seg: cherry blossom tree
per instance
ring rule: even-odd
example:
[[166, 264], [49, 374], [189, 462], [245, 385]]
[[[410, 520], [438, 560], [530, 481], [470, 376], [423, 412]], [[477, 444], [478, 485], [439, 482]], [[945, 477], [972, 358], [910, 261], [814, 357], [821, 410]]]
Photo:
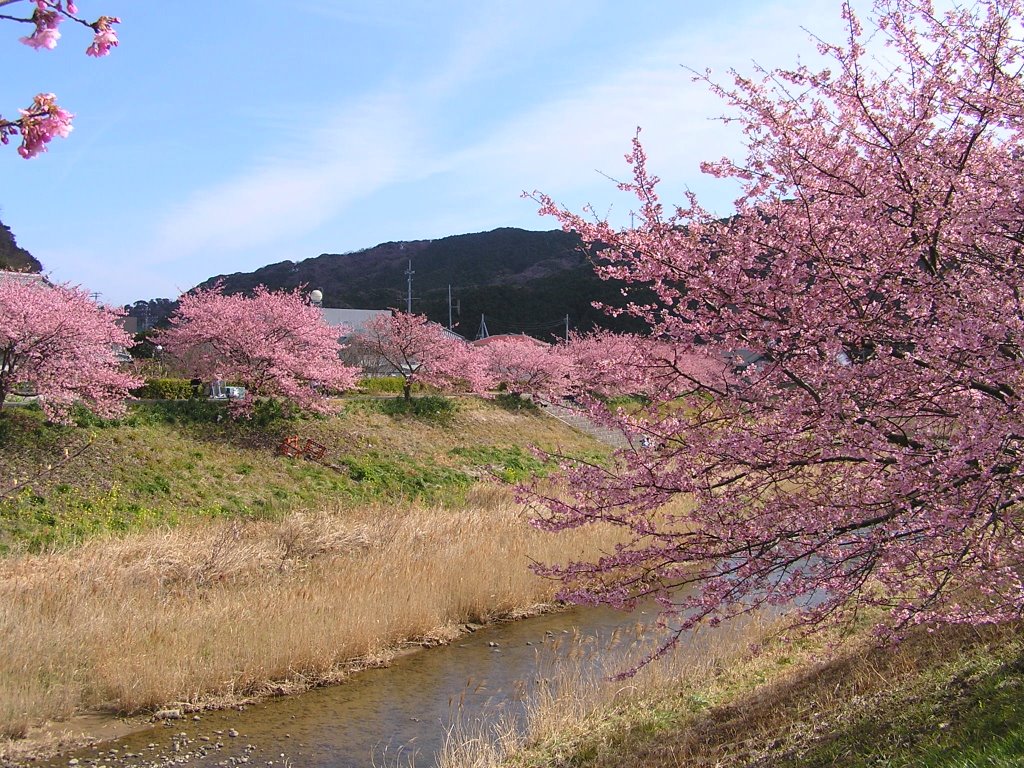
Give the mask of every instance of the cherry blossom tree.
[[570, 368], [569, 361], [560, 348], [529, 337], [497, 338], [480, 348], [489, 376], [495, 384], [504, 384], [507, 391], [513, 394], [546, 395], [560, 396], [568, 390]]
[[120, 313], [97, 305], [83, 289], [60, 285], [52, 286], [39, 281], [0, 280], [0, 407], [16, 387], [24, 385], [32, 389], [48, 418], [59, 423], [70, 423], [73, 404], [80, 403], [100, 416], [113, 417], [123, 412], [128, 390], [142, 382], [120, 369], [115, 352], [131, 345], [131, 337], [117, 323]]
[[242, 406], [243, 413], [256, 397], [280, 398], [304, 410], [326, 412], [332, 409], [328, 394], [354, 387], [359, 370], [346, 365], [340, 359], [339, 330], [328, 325], [317, 307], [312, 306], [299, 291], [273, 292], [262, 286], [257, 287], [252, 296], [223, 294], [220, 285], [208, 290], [197, 290], [181, 296], [177, 310], [170, 320], [170, 328], [156, 335], [154, 341], [162, 345], [167, 353], [188, 360], [194, 374], [202, 377], [238, 380], [244, 383], [248, 391]]
[[483, 358], [468, 344], [424, 316], [395, 311], [390, 315], [380, 315], [371, 320], [351, 341], [367, 354], [380, 358], [398, 375], [403, 377], [403, 395], [406, 401], [410, 400], [413, 383], [420, 383], [444, 389], [467, 385], [472, 391], [481, 391], [490, 385]]
[[865, 605], [886, 609], [880, 630], [897, 634], [908, 625], [939, 622], [996, 622], [1020, 617], [1024, 604], [1024, 492], [1022, 394], [1024, 390], [1024, 190], [1023, 4], [1017, 0], [979, 0], [939, 15], [926, 0], [877, 0], [867, 30], [849, 5], [841, 5], [849, 36], [842, 44], [819, 43], [828, 64], [738, 76], [729, 88], [704, 79], [728, 104], [747, 137], [747, 157], [707, 163], [705, 172], [740, 183], [735, 217], [720, 220], [689, 193], [678, 207], [663, 207], [639, 140], [628, 157], [634, 177], [619, 188], [637, 197], [636, 227], [618, 228], [589, 212], [578, 215], [537, 194], [542, 210], [601, 249], [599, 273], [653, 292], [658, 299], [632, 304], [630, 311], [650, 323], [654, 336], [677, 352], [760, 358], [738, 378], [720, 385], [691, 376], [639, 413], [612, 415], [625, 431], [649, 435], [650, 442], [622, 453], [616, 471], [579, 465], [569, 472], [568, 497], [547, 499], [540, 525], [556, 530], [603, 521], [629, 529], [630, 543], [596, 561], [546, 569], [564, 580], [566, 598], [629, 607], [648, 595], [660, 599], [664, 620], [678, 631], [770, 605], [788, 605], [796, 623], [809, 628], [855, 615]]
[[[53, 50], [61, 37], [59, 27], [63, 21], [69, 20], [92, 30], [93, 38], [86, 50], [87, 55], [99, 58], [107, 55], [119, 42], [113, 25], [120, 23], [119, 17], [101, 16], [91, 22], [79, 16], [75, 0], [25, 0], [33, 9], [30, 15], [18, 17], [0, 12], [0, 19], [31, 25], [31, 33], [20, 38], [21, 42], [37, 50]], [[72, 114], [57, 105], [55, 95], [51, 93], [39, 93], [28, 107], [19, 110], [20, 117], [12, 120], [0, 117], [0, 142], [8, 145], [11, 136], [21, 135], [21, 143], [17, 152], [27, 159], [46, 151], [48, 143], [55, 137], [67, 138], [72, 129]], [[23, 0], [0, 0], [0, 8], [13, 5]]]
[[575, 395], [593, 395], [603, 398], [625, 395], [639, 395], [644, 397], [670, 399], [698, 389], [722, 389], [731, 379], [729, 367], [717, 352], [705, 350], [683, 351], [678, 346], [659, 339], [631, 334], [621, 334], [605, 330], [597, 330], [587, 334], [572, 334], [562, 345], [562, 354], [570, 362], [571, 392]]

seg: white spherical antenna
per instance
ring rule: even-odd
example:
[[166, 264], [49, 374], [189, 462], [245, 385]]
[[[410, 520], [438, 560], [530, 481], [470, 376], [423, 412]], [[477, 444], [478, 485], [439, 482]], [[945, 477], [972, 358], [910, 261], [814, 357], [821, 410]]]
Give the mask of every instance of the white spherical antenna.
[[309, 293], [309, 297], [311, 302], [318, 305], [322, 303], [323, 297], [323, 293], [319, 289], [315, 289]]

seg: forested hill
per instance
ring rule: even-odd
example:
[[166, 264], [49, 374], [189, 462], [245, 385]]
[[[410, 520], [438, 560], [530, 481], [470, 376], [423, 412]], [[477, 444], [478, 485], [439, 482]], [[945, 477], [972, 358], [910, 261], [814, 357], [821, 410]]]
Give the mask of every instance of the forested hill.
[[42, 271], [42, 264], [26, 250], [17, 245], [16, 239], [9, 227], [0, 222], [0, 270], [38, 273]]
[[261, 284], [273, 289], [292, 289], [301, 285], [324, 292], [324, 307], [406, 309], [407, 271], [411, 259], [413, 274], [413, 311], [446, 324], [448, 319], [448, 288], [451, 284], [455, 330], [470, 338], [476, 336], [483, 314], [489, 333], [524, 332], [543, 338], [564, 332], [566, 314], [573, 329], [588, 330], [596, 326], [635, 330], [620, 322], [614, 325], [592, 302], [622, 303], [621, 285], [598, 280], [577, 236], [557, 230], [540, 232], [505, 227], [488, 232], [451, 236], [440, 239], [385, 243], [364, 250], [343, 254], [325, 254], [298, 262], [285, 261], [260, 268], [254, 272], [217, 276], [201, 284], [206, 288], [221, 279], [228, 293], [247, 292]]

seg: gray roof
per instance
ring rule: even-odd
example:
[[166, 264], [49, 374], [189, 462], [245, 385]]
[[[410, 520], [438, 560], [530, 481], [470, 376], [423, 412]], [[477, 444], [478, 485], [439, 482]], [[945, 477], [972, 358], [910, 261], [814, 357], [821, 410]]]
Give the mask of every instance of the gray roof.
[[391, 310], [357, 309], [327, 308], [322, 307], [321, 311], [325, 321], [331, 326], [347, 326], [350, 333], [361, 331], [369, 321], [381, 315], [390, 316]]
[[49, 283], [41, 273], [36, 273], [6, 271], [0, 270], [0, 282], [9, 281], [23, 283], [23, 284], [36, 283], [45, 285]]

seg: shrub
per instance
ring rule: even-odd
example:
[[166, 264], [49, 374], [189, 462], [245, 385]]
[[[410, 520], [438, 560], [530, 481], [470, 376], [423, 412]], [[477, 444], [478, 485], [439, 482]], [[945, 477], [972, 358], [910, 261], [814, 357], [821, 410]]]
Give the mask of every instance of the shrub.
[[367, 393], [376, 394], [384, 393], [393, 394], [398, 394], [402, 392], [403, 388], [403, 379], [399, 376], [383, 376], [379, 377], [369, 377], [361, 379], [358, 385], [359, 389]]
[[170, 424], [215, 423], [225, 420], [227, 413], [226, 401], [210, 401], [203, 398], [198, 400], [170, 400], [135, 404], [125, 422], [131, 425], [152, 424], [157, 423]]
[[499, 406], [504, 409], [515, 412], [523, 411], [534, 412], [538, 412], [539, 408], [532, 398], [528, 397], [524, 397], [517, 393], [510, 393], [506, 391], [500, 392], [494, 397], [494, 402]]
[[425, 396], [406, 400], [402, 398], [389, 399], [379, 401], [376, 407], [382, 412], [390, 416], [411, 416], [428, 420], [447, 421], [457, 412], [458, 406], [455, 401], [441, 396]]
[[144, 385], [131, 391], [133, 395], [141, 399], [170, 400], [187, 400], [193, 396], [193, 391], [189, 380], [181, 378], [154, 378], [147, 379]]

